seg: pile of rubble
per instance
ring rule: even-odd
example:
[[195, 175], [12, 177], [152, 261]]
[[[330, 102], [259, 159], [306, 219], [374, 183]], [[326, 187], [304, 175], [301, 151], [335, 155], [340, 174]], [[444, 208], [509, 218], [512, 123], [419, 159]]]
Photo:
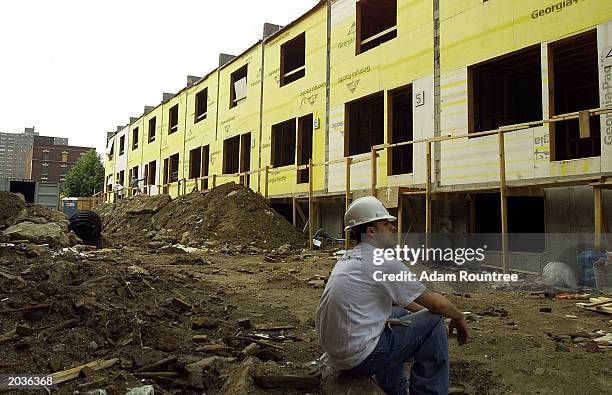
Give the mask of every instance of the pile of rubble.
[[255, 248], [259, 250], [266, 250], [281, 247], [303, 247], [305, 243], [305, 236], [293, 227], [284, 217], [268, 206], [264, 198], [251, 190], [235, 183], [226, 183], [207, 192], [196, 191], [173, 200], [167, 195], [148, 196], [142, 195], [125, 198], [115, 203], [100, 205], [95, 209], [102, 219], [105, 234], [120, 244], [142, 245], [151, 242], [160, 242], [195, 247], [216, 245], [229, 246], [234, 249]]
[[[297, 322], [286, 322], [281, 325], [259, 324], [246, 317], [228, 300], [232, 294], [215, 284], [201, 280], [194, 269], [199, 266], [208, 272], [205, 254], [183, 252], [183, 260], [176, 264], [176, 254], [163, 255], [150, 253], [136, 247], [98, 249], [92, 246], [51, 250], [37, 257], [29, 257], [19, 246], [0, 246], [0, 372], [35, 372], [52, 375], [62, 394], [95, 390], [97, 394], [120, 393], [136, 388], [157, 393], [213, 394], [268, 393], [270, 387], [286, 393], [316, 392], [337, 393], [341, 381], [323, 381], [316, 366], [291, 364], [288, 349], [293, 342], [300, 342]], [[367, 384], [351, 381], [348, 385], [375, 388], [366, 378]], [[183, 267], [188, 261], [190, 269], [176, 269], [176, 265]]]
[[34, 245], [48, 245], [53, 248], [72, 246], [80, 242], [76, 235], [68, 229], [69, 225], [68, 218], [62, 213], [43, 206], [26, 203], [22, 195], [9, 192], [0, 192], [0, 242], [23, 243], [30, 243]]

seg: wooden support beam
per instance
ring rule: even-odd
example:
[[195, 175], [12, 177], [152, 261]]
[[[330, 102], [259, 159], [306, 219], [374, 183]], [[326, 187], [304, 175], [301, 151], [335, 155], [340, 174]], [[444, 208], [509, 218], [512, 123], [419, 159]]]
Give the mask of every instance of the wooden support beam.
[[264, 179], [264, 197], [268, 198], [269, 186], [269, 170], [270, 166], [268, 165], [265, 166]]
[[475, 209], [476, 209], [474, 196], [470, 195], [468, 202], [468, 213], [467, 217], [468, 221], [468, 233], [475, 233], [476, 226], [475, 215]]
[[426, 183], [425, 220], [425, 233], [426, 235], [425, 240], [426, 248], [429, 248], [430, 244], [431, 231], [432, 219], [432, 184], [431, 180], [432, 170], [431, 161], [432, 151], [431, 142], [428, 141], [426, 144]]
[[371, 169], [371, 194], [372, 196], [376, 196], [377, 174], [377, 154], [375, 149], [373, 148], [371, 151], [371, 160], [372, 164]]
[[604, 218], [603, 213], [603, 197], [602, 188], [593, 186], [594, 206], [594, 243], [596, 251], [600, 251], [602, 246], [602, 238]]
[[297, 201], [296, 197], [292, 197], [292, 223], [295, 228], [297, 225], [297, 211], [296, 206], [297, 204], [296, 199]]
[[[351, 158], [347, 156], [346, 160], [345, 179], [345, 213], [350, 205], [351, 197]], [[345, 250], [348, 250], [350, 246], [350, 231], [345, 231]]]
[[403, 206], [404, 200], [401, 194], [398, 197], [398, 206], [397, 227], [397, 244], [400, 245], [402, 244], [403, 222]]
[[[308, 220], [309, 242], [309, 248], [313, 250], [313, 238], [314, 234], [313, 219], [314, 204], [313, 199], [313, 173], [312, 158], [310, 158], [308, 165], [309, 172], [308, 191], [308, 202], [309, 206], [308, 215]], [[266, 196], [267, 194], [267, 182], [266, 184]], [[267, 173], [267, 167], [266, 169], [266, 175]]]
[[212, 176], [212, 188], [215, 188], [216, 186], [216, 182], [217, 176], [218, 175], [214, 174]]
[[505, 152], [504, 131], [498, 131], [499, 155], [499, 163], [500, 183], [499, 188], [500, 192], [501, 214], [502, 260], [502, 267], [503, 273], [507, 273], [508, 269], [507, 254], [508, 250], [507, 227], [507, 195], [505, 160]]
[[301, 218], [304, 223], [307, 223], [308, 219], [302, 209], [296, 197], [296, 209]]
[[579, 114], [579, 132], [580, 138], [587, 138], [591, 136], [590, 127], [589, 110], [584, 110], [586, 111], [580, 111]]

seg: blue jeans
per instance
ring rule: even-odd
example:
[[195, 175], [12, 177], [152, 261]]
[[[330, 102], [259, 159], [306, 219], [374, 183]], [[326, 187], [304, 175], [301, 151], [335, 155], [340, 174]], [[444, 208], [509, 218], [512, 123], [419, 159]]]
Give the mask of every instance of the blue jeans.
[[377, 383], [386, 394], [407, 394], [408, 384], [404, 370], [404, 363], [413, 358], [413, 363], [410, 378], [410, 394], [447, 394], [449, 383], [448, 344], [445, 323], [442, 317], [425, 309], [412, 314], [400, 307], [394, 307], [390, 318], [396, 318], [410, 315], [411, 326], [396, 325], [386, 326], [374, 351], [362, 362], [357, 366], [344, 372], [350, 375], [365, 376], [375, 375]]

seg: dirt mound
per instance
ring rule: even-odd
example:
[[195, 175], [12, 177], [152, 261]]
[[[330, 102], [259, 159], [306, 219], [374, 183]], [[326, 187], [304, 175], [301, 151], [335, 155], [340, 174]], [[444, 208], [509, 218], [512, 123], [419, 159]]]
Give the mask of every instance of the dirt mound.
[[234, 183], [226, 183], [206, 193], [197, 191], [172, 200], [167, 195], [130, 197], [115, 203], [98, 206], [96, 210], [103, 220], [103, 229], [106, 234], [118, 241], [139, 244], [159, 241], [195, 246], [212, 243], [230, 245], [256, 246], [263, 249], [271, 249], [286, 245], [302, 248], [306, 238], [279, 214], [268, 206], [264, 198], [251, 190]]
[[68, 224], [68, 220], [67, 216], [63, 213], [57, 210], [54, 210], [44, 206], [33, 204], [28, 204], [26, 208], [27, 213], [28, 221], [44, 223], [55, 222]]
[[25, 200], [22, 195], [4, 191], [0, 193], [0, 230], [17, 223], [19, 219], [24, 219], [27, 215]]
[[22, 195], [9, 192], [0, 192], [0, 241], [28, 241], [35, 244], [48, 244], [52, 247], [66, 247], [81, 243], [73, 232], [68, 229], [69, 222], [67, 217], [62, 212], [48, 208], [44, 206], [33, 204], [26, 204]]

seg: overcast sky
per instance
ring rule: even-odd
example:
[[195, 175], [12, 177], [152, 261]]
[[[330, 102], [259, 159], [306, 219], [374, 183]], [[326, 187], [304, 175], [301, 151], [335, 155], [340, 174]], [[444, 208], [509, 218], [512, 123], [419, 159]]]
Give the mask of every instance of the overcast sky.
[[239, 54], [261, 38], [263, 23], [288, 24], [316, 4], [318, 0], [231, 0], [221, 1], [187, 0], [165, 1], [156, 0], [102, 1], [64, 0], [23, 0], [2, 2], [0, 13], [0, 132], [21, 132], [25, 127], [34, 126], [41, 135], [68, 137], [70, 145], [95, 146], [100, 154], [104, 152], [106, 132], [115, 130], [116, 125], [126, 124], [130, 117], [142, 114], [144, 106], [160, 104], [163, 92], [175, 93], [185, 86], [187, 75], [203, 76], [216, 67], [219, 53]]

